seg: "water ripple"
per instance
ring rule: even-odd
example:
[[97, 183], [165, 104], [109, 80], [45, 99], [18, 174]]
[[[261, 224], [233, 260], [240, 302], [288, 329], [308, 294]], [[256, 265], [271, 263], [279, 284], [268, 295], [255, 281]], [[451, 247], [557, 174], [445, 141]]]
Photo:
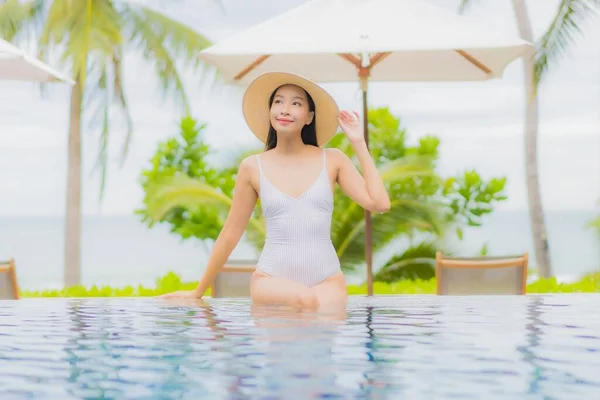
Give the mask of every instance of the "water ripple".
[[543, 399], [600, 398], [600, 295], [558, 295], [554, 296], [510, 296], [454, 297], [418, 296], [352, 297], [346, 310], [326, 313], [299, 312], [268, 307], [254, 307], [246, 300], [211, 299], [195, 303], [169, 303], [152, 299], [61, 299], [0, 301], [0, 398], [80, 399], [84, 398], [155, 399], [187, 398], [228, 399], [267, 398], [406, 398]]

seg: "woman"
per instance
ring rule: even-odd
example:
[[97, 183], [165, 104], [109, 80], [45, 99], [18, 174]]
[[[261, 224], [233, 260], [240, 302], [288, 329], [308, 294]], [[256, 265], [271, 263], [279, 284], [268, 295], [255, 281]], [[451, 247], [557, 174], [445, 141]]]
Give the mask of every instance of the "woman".
[[[333, 191], [335, 183], [354, 201], [370, 211], [384, 212], [390, 209], [389, 197], [367, 148], [360, 119], [356, 113], [339, 112], [336, 102], [324, 89], [312, 82], [296, 75], [276, 72], [263, 74], [250, 84], [243, 98], [243, 115], [250, 129], [266, 145], [264, 154], [248, 156], [240, 165], [230, 212], [216, 242], [203, 276], [195, 290], [174, 292], [160, 297], [167, 298], [200, 298], [209, 287], [239, 241], [259, 197], [266, 222], [266, 238], [264, 247], [251, 280], [251, 296], [254, 304], [274, 304], [313, 309], [346, 303], [347, 297], [346, 285], [337, 255], [330, 238], [331, 217], [333, 210]], [[363, 171], [364, 179], [347, 156], [338, 149], [320, 149], [336, 132], [339, 124], [353, 147]]]

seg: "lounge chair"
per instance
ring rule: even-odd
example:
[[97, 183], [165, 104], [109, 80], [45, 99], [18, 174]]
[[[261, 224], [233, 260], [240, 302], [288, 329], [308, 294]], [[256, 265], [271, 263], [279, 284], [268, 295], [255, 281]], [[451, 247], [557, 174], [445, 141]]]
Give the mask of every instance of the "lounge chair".
[[437, 295], [484, 295], [503, 294], [522, 295], [526, 294], [528, 259], [528, 253], [512, 256], [459, 257], [444, 256], [438, 251], [436, 260]]
[[7, 261], [0, 261], [0, 299], [6, 300], [9, 299], [18, 299], [20, 298], [18, 286], [14, 259], [11, 259]]
[[211, 297], [215, 298], [220, 297], [250, 297], [250, 281], [252, 274], [256, 268], [256, 260], [229, 260], [223, 267], [217, 275], [211, 288]]

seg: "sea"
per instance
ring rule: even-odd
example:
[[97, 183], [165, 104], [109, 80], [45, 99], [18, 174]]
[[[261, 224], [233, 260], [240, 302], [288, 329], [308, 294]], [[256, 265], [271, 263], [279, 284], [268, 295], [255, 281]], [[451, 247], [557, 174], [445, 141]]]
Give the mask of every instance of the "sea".
[[[140, 221], [138, 216], [84, 216], [82, 230], [82, 283], [87, 286], [107, 284], [118, 287], [140, 284], [151, 287], [155, 286], [156, 279], [171, 271], [180, 275], [183, 280], [192, 281], [200, 278], [205, 267], [212, 244], [193, 239], [182, 240], [165, 225], [155, 225], [151, 230]], [[64, 236], [64, 218], [60, 216], [36, 217], [20, 217], [0, 216], [0, 259], [15, 258], [19, 284], [25, 290], [61, 288], [63, 284]], [[586, 227], [586, 223], [594, 217], [594, 211], [563, 210], [545, 212], [554, 274], [562, 281], [571, 281], [588, 272], [600, 270], [600, 239], [594, 231]], [[467, 229], [464, 238], [455, 250], [460, 254], [476, 255], [485, 244], [490, 255], [513, 254], [526, 251], [530, 252], [531, 266], [535, 269], [535, 263], [527, 210], [500, 210], [485, 218], [483, 227]], [[229, 258], [237, 260], [256, 258], [259, 254], [243, 239]], [[401, 251], [403, 246], [388, 246], [386, 252], [375, 257], [374, 270], [394, 251]], [[361, 283], [364, 279], [364, 272], [348, 276], [348, 283]]]

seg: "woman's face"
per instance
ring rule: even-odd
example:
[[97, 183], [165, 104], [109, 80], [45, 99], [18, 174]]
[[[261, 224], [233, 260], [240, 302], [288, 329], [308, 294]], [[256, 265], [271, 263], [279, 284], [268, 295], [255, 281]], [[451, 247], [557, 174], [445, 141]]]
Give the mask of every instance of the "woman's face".
[[270, 121], [272, 126], [279, 134], [292, 133], [300, 133], [303, 127], [311, 123], [314, 116], [314, 112], [310, 111], [306, 92], [301, 88], [294, 85], [285, 85], [276, 90], [270, 110]]

